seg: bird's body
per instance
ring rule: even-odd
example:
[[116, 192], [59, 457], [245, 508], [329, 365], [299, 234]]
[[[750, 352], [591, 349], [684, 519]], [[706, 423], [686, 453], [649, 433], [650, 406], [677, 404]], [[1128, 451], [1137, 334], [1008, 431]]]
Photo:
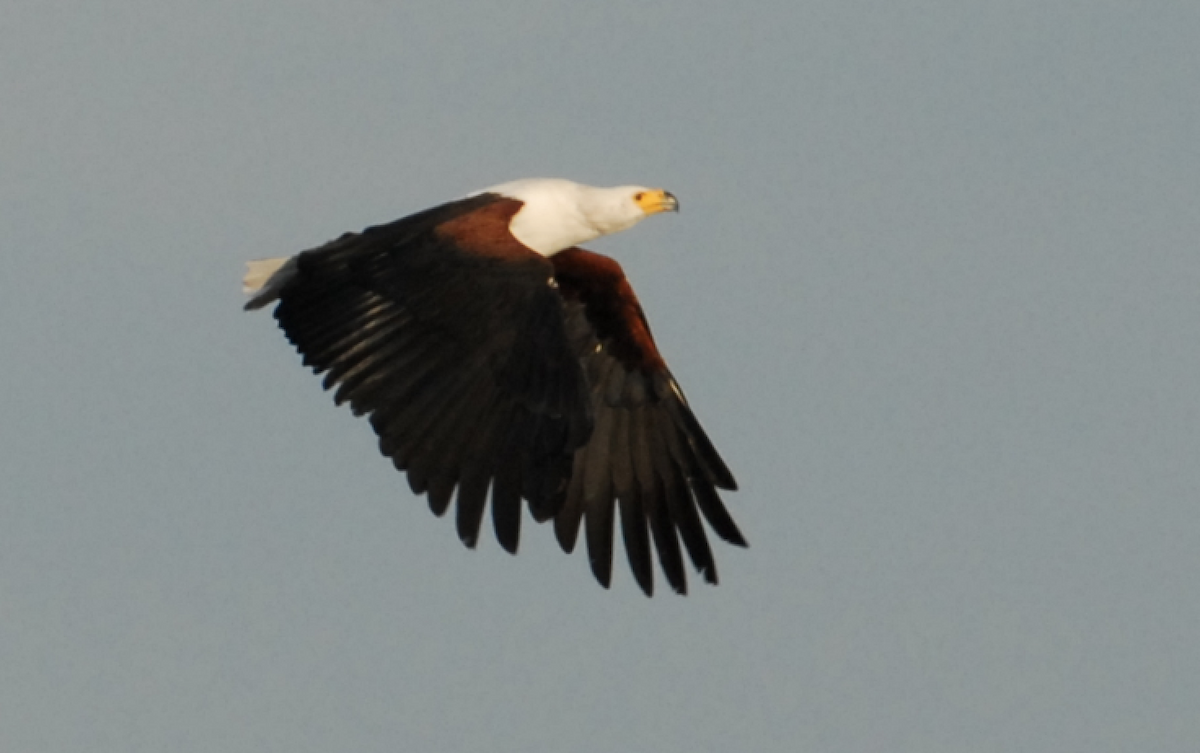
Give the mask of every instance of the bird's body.
[[490, 489], [494, 532], [503, 548], [517, 550], [522, 498], [537, 521], [553, 520], [560, 545], [571, 552], [584, 520], [591, 570], [606, 588], [611, 576], [614, 511], [617, 507], [626, 550], [636, 580], [647, 594], [652, 593], [651, 541], [673, 590], [687, 591], [679, 541], [708, 582], [717, 582], [716, 569], [700, 519], [701, 514], [723, 540], [746, 545], [715, 490], [735, 488], [734, 479], [702, 430], [657, 349], [640, 306], [616, 261], [575, 246], [629, 227], [651, 214], [678, 209], [676, 199], [665, 191], [631, 186], [603, 190], [561, 180], [535, 179], [506, 183], [290, 257], [252, 262], [244, 283], [251, 310], [278, 301], [274, 317], [305, 360], [357, 415], [368, 414], [383, 451], [440, 516], [456, 496], [458, 534], [469, 547], [475, 545]]

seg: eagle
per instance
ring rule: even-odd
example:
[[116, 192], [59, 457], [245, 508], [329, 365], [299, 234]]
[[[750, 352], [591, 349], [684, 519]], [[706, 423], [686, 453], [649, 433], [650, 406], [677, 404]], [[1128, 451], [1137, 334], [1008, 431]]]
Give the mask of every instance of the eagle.
[[737, 489], [735, 479], [699, 423], [657, 347], [640, 304], [617, 261], [578, 246], [633, 226], [648, 216], [680, 209], [676, 197], [663, 189], [634, 186], [599, 188], [559, 179], [525, 179], [498, 185], [287, 257], [249, 261], [244, 283], [248, 311], [273, 304], [276, 322], [337, 402], [368, 418], [383, 452], [439, 517], [456, 501], [456, 533], [468, 548], [476, 546], [490, 493], [492, 526], [499, 545], [512, 554], [518, 549], [523, 499], [535, 522], [550, 522], [563, 551], [572, 553], [583, 525], [591, 571], [606, 589], [611, 583], [615, 522], [618, 518], [630, 570], [644, 594], [654, 594], [653, 553], [673, 591], [687, 593], [683, 550], [706, 583], [718, 583], [717, 569], [702, 520], [726, 543], [748, 546], [717, 491]]

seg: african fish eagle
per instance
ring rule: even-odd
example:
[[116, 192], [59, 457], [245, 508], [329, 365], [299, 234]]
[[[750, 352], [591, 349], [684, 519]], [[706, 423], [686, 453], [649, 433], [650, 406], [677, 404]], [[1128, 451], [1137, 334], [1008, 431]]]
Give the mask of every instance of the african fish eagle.
[[356, 415], [368, 415], [382, 451], [440, 517], [455, 496], [457, 532], [467, 547], [475, 547], [490, 487], [493, 530], [503, 549], [517, 551], [522, 498], [539, 523], [553, 518], [556, 537], [565, 552], [572, 552], [583, 520], [591, 569], [604, 588], [610, 586], [615, 508], [619, 508], [625, 551], [635, 579], [647, 596], [653, 594], [652, 542], [667, 580], [676, 593], [687, 593], [680, 541], [706, 582], [717, 584], [717, 571], [700, 516], [725, 542], [747, 546], [716, 490], [737, 488], [733, 477], [701, 427], [655, 345], [641, 307], [617, 262], [576, 246], [632, 226], [650, 215], [679, 209], [677, 199], [668, 191], [635, 186], [597, 188], [557, 179], [529, 179], [502, 184], [386, 224], [349, 234], [293, 257], [252, 261], [244, 281], [250, 311], [278, 301], [273, 316], [303, 359]]

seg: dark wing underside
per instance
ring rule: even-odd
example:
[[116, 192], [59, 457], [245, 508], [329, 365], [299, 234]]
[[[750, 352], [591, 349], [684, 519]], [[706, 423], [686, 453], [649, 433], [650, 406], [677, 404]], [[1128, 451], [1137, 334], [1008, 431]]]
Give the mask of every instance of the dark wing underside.
[[634, 577], [648, 596], [653, 590], [652, 547], [673, 590], [686, 593], [686, 580], [680, 544], [708, 583], [717, 583], [717, 569], [701, 522], [701, 515], [722, 539], [742, 547], [747, 544], [720, 499], [716, 489], [736, 489], [736, 482], [692, 413], [683, 394], [658, 353], [642, 311], [618, 264], [609, 258], [579, 249], [569, 249], [552, 257], [566, 312], [568, 336], [586, 371], [595, 430], [587, 444], [576, 450], [567, 499], [555, 519], [556, 536], [565, 551], [573, 551], [581, 523], [585, 523], [589, 558], [594, 575], [605, 587], [610, 583], [615, 513], [617, 509], [626, 552]]
[[518, 545], [522, 498], [528, 500], [535, 519], [548, 519], [563, 495], [570, 473], [571, 451], [585, 442], [592, 423], [579, 361], [567, 346], [560, 300], [551, 285], [551, 263], [512, 240], [506, 225], [520, 203], [486, 195], [450, 204], [339, 239], [297, 257], [296, 274], [281, 290], [275, 317], [308, 366], [325, 375], [324, 388], [336, 388], [336, 403], [348, 402], [356, 415], [368, 414], [384, 455], [406, 474], [414, 493], [426, 493], [432, 511], [444, 515], [457, 489], [457, 530], [468, 547], [476, 543], [490, 486], [494, 529], [501, 546], [514, 553]]

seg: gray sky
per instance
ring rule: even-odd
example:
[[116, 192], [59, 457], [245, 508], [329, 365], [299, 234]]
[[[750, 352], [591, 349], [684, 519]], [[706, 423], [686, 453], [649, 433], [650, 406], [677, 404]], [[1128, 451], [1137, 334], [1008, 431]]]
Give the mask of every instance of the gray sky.
[[[1192, 751], [1200, 737], [1200, 257], [1200, 6], [1194, 2], [683, 2], [68, 2], [9, 0], [0, 7], [0, 351], [5, 355], [0, 415], [0, 749], [15, 751], [913, 751]], [[545, 174], [599, 184], [661, 184], [680, 196], [684, 211], [592, 245], [624, 263], [676, 374], [743, 487], [727, 501], [753, 548], [717, 547], [722, 586], [645, 600], [621, 562], [610, 593], [593, 583], [584, 556], [559, 553], [550, 530], [525, 522], [521, 556], [509, 558], [490, 537], [470, 553], [377, 453], [369, 425], [334, 407], [267, 317], [242, 313], [239, 281], [244, 259], [287, 254], [503, 180]]]

